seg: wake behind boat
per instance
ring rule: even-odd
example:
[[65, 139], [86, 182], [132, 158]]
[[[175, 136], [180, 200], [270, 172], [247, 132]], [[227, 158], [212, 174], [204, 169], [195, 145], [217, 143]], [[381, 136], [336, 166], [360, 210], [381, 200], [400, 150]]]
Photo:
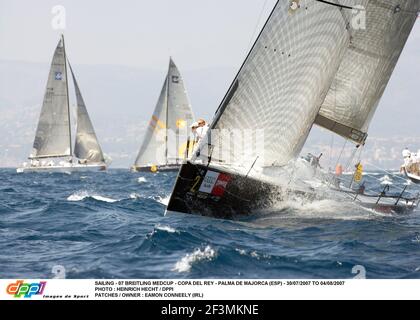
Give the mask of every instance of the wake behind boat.
[[[270, 207], [275, 196], [275, 201], [285, 199], [291, 194], [302, 194], [309, 200], [319, 196], [329, 198], [332, 188], [325, 194], [319, 195], [318, 191], [307, 186], [302, 189], [291, 183], [295, 174], [292, 169], [289, 179], [279, 179], [272, 173], [291, 166], [300, 153], [314, 124], [329, 130], [362, 148], [366, 142], [369, 125], [417, 17], [420, 4], [417, 0], [391, 1], [385, 6], [375, 1], [364, 1], [368, 29], [352, 27], [353, 11], [351, 7], [325, 1], [302, 0], [298, 1], [278, 1], [263, 29], [216, 113], [211, 130], [196, 155], [182, 166], [166, 211], [222, 217], [230, 217], [234, 214], [247, 214], [256, 209]], [[400, 201], [395, 201], [389, 208], [398, 205]], [[248, 137], [238, 137], [237, 131]], [[346, 194], [338, 190], [338, 195]], [[259, 133], [264, 138], [258, 139]]]
[[64, 37], [63, 35], [56, 48], [50, 70], [47, 87], [40, 116], [33, 146], [33, 150], [29, 158], [30, 162], [17, 169], [17, 173], [38, 172], [65, 172], [90, 171], [103, 171], [107, 169], [105, 158], [96, 135], [73, 71], [69, 63], [77, 98], [77, 123], [75, 147], [72, 149], [72, 137], [67, 68], [67, 58], [65, 48]]
[[191, 148], [189, 141], [189, 135], [190, 125], [194, 122], [194, 118], [192, 110], [182, 77], [179, 70], [171, 57], [169, 67], [159, 99], [148, 127], [146, 135], [136, 160], [131, 169], [135, 172], [149, 172], [178, 171], [184, 159], [188, 156], [188, 152]]

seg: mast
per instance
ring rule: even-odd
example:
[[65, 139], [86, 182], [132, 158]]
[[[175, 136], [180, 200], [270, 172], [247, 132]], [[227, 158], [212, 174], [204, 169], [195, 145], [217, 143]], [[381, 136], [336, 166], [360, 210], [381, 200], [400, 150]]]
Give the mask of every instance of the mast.
[[68, 80], [67, 67], [67, 59], [65, 47], [64, 35], [62, 34], [61, 36], [63, 45], [64, 57], [64, 63], [66, 82], [66, 91], [67, 101], [68, 117], [69, 127], [68, 125], [69, 132], [69, 136], [70, 154], [71, 159], [73, 156], [72, 144], [71, 125], [70, 107], [69, 98]]
[[171, 57], [170, 59], [167, 76], [166, 96], [166, 122], [165, 120], [166, 128], [165, 147], [165, 151], [166, 165], [170, 164], [169, 163], [168, 154], [168, 140], [169, 114], [169, 83], [170, 73], [171, 61]]

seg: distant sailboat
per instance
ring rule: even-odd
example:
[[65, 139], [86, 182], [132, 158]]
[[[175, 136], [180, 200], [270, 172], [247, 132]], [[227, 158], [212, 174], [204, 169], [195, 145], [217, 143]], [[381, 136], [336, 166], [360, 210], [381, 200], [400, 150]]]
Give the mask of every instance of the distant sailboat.
[[192, 150], [189, 141], [189, 136], [190, 126], [194, 121], [194, 117], [182, 77], [177, 67], [171, 57], [169, 65], [169, 69], [157, 104], [151, 120], [148, 127], [146, 135], [134, 165], [132, 167], [132, 171], [145, 172], [172, 171], [178, 171], [182, 163], [188, 155], [188, 150]]
[[[56, 48], [50, 70], [47, 87], [40, 116], [33, 146], [33, 150], [29, 158], [31, 163], [25, 163], [22, 167], [17, 169], [17, 173], [32, 172], [62, 172], [85, 171], [96, 170], [101, 171], [106, 170], [105, 158], [95, 133], [73, 71], [69, 63], [75, 89], [77, 101], [77, 126], [75, 146], [73, 151], [72, 144], [67, 66], [67, 59], [65, 50], [64, 37], [62, 36]], [[58, 164], [53, 160], [62, 158]]]
[[[260, 209], [272, 206], [274, 202], [285, 200], [290, 194], [302, 196], [307, 199], [317, 196], [316, 190], [308, 184], [298, 180], [291, 185], [296, 160], [302, 149], [314, 124], [329, 130], [360, 147], [365, 144], [370, 123], [417, 17], [420, 6], [419, 0], [355, 1], [351, 0], [335, 1], [311, 0], [279, 0], [216, 113], [208, 138], [200, 144], [199, 150], [190, 161], [185, 162], [182, 166], [167, 208], [167, 212], [178, 212], [228, 218], [235, 214], [248, 214]], [[264, 128], [264, 140], [259, 151], [254, 149], [252, 139], [247, 139], [244, 143], [228, 139], [237, 130], [250, 133], [254, 137]], [[353, 28], [354, 12], [361, 10], [359, 5], [363, 6], [367, 24], [366, 28]], [[398, 205], [399, 199], [392, 201], [391, 209]], [[236, 152], [238, 144], [245, 152]], [[376, 197], [373, 205], [377, 206], [380, 199]]]

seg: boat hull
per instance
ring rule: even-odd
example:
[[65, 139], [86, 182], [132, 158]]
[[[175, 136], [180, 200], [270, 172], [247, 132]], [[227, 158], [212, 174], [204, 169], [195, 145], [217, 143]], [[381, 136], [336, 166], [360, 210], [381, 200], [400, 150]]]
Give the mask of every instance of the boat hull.
[[169, 172], [177, 172], [180, 170], [181, 166], [182, 165], [170, 165], [166, 166], [160, 166], [154, 167], [150, 166], [146, 167], [132, 167], [132, 171], [135, 172], [150, 173]]
[[[221, 169], [202, 165], [198, 165], [188, 162], [182, 165], [182, 166], [167, 208], [167, 212], [176, 212], [230, 219], [237, 215], [249, 215], [257, 210], [272, 207], [274, 202], [281, 201], [282, 196], [286, 196], [289, 194], [280, 187], [265, 182], [241, 175], [221, 170]], [[311, 197], [314, 196], [302, 193], [301, 196]]]
[[414, 175], [416, 174], [409, 173], [407, 169], [404, 166], [403, 169], [406, 177], [409, 178], [412, 182], [416, 184], [420, 184], [420, 176]]
[[[175, 212], [189, 214], [193, 214], [226, 219], [231, 219], [235, 216], [249, 215], [263, 209], [272, 208], [274, 204], [297, 196], [301, 202], [312, 201], [325, 199], [329, 196], [324, 194], [319, 195], [315, 192], [292, 190], [276, 185], [237, 174], [227, 172], [217, 168], [193, 164], [189, 162], [182, 165], [167, 208], [167, 213]], [[395, 213], [400, 214], [410, 212], [418, 206], [418, 199], [401, 199], [386, 197], [358, 195], [352, 191], [350, 196], [354, 197], [354, 201], [349, 200], [348, 192], [330, 189], [332, 193], [336, 191], [339, 201], [350, 201], [362, 207], [389, 214]], [[342, 200], [339, 195], [343, 195]]]
[[17, 169], [17, 173], [63, 173], [84, 172], [98, 172], [107, 170], [107, 166], [103, 164], [97, 165], [83, 165], [78, 164], [70, 166], [50, 166], [28, 167], [22, 167]]

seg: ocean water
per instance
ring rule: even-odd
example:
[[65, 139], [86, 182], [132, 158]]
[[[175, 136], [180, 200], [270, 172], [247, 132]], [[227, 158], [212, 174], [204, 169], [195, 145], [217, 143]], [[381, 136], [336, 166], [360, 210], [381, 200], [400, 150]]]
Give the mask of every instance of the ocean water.
[[[304, 205], [294, 202], [278, 204], [275, 208], [231, 221], [179, 214], [163, 215], [176, 174], [133, 174], [124, 170], [112, 170], [106, 173], [58, 174], [32, 174], [18, 175], [12, 170], [2, 169], [0, 173], [0, 278], [54, 278], [57, 268], [64, 271], [67, 278], [87, 279], [96, 278], [280, 278], [330, 278], [349, 279], [355, 277], [357, 269], [369, 279], [386, 278], [420, 278], [420, 212], [416, 211], [405, 215], [381, 214], [354, 206], [327, 200]], [[371, 185], [379, 185], [382, 175], [368, 178]], [[391, 178], [396, 186], [403, 180]]]

